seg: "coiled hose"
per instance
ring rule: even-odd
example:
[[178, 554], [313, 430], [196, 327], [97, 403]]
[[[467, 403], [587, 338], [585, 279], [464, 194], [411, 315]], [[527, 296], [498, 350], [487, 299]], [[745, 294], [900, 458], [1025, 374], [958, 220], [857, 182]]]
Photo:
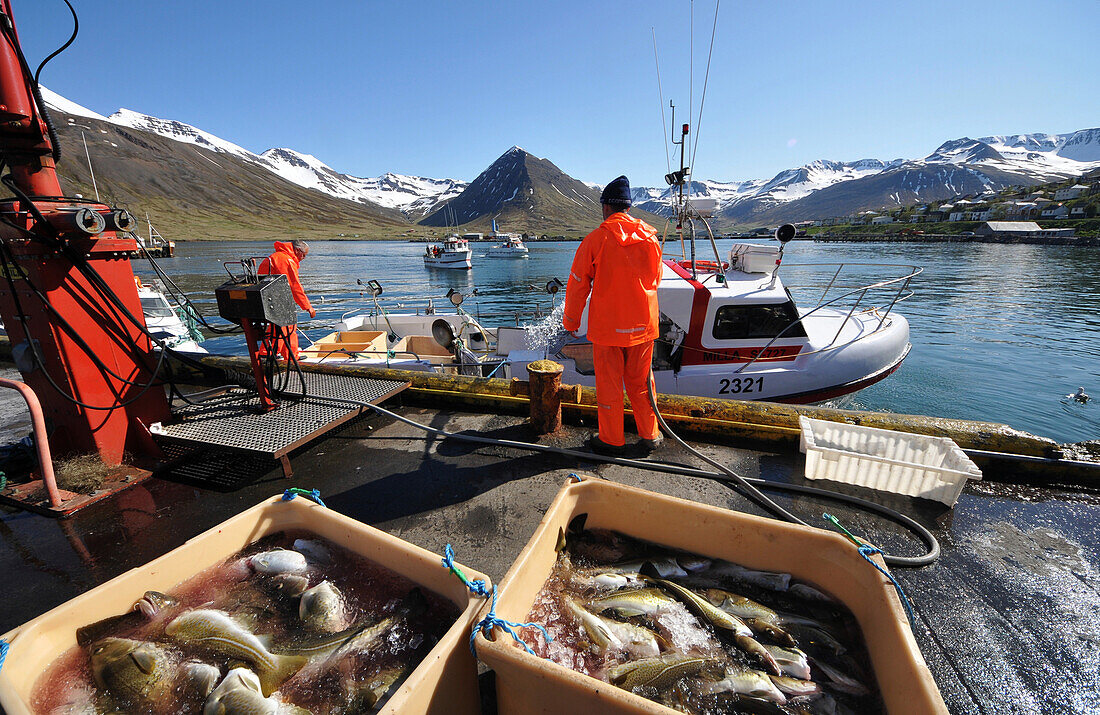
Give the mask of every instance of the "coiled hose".
[[589, 452], [512, 440], [492, 438], [450, 432], [417, 422], [380, 406], [352, 399], [324, 396], [309, 396], [314, 399], [369, 408], [376, 413], [407, 424], [432, 435], [480, 444], [486, 444], [538, 452], [559, 454], [589, 461], [596, 461], [651, 471], [709, 479], [733, 485], [736, 490], [780, 519], [806, 526], [810, 526], [762, 493], [759, 488], [789, 493], [809, 495], [842, 503], [866, 511], [878, 514], [900, 525], [917, 536], [927, 547], [926, 554], [914, 557], [883, 554], [884, 562], [891, 566], [918, 567], [930, 564], [940, 557], [940, 544], [931, 532], [915, 520], [891, 508], [860, 498], [809, 486], [772, 482], [761, 479], [742, 477], [723, 465], [698, 452], [674, 433], [657, 410], [652, 375], [649, 387], [650, 399], [662, 429], [690, 452], [720, 471], [714, 472], [682, 465], [599, 455]]

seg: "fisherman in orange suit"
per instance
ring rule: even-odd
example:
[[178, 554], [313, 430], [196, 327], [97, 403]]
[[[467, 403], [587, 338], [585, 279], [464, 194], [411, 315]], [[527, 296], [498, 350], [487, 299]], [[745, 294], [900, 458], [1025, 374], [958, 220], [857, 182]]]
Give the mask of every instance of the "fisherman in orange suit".
[[[288, 242], [275, 241], [273, 253], [261, 262], [257, 270], [258, 275], [279, 274], [286, 275], [296, 304], [302, 309], [308, 312], [311, 319], [316, 316], [316, 311], [312, 306], [301, 285], [299, 278], [299, 264], [308, 254], [310, 249], [307, 243], [301, 240]], [[296, 327], [292, 325], [284, 328], [272, 327], [272, 331], [280, 330], [287, 340], [280, 346], [279, 355], [288, 360], [290, 354], [297, 356], [299, 352]]]
[[585, 304], [589, 302], [587, 337], [593, 344], [598, 410], [598, 433], [589, 438], [588, 446], [595, 452], [617, 456], [625, 453], [624, 420], [624, 387], [630, 399], [642, 448], [648, 452], [655, 450], [663, 440], [648, 396], [653, 342], [658, 335], [659, 316], [657, 290], [662, 271], [661, 250], [654, 228], [627, 213], [632, 203], [628, 178], [621, 175], [606, 186], [601, 196], [604, 221], [583, 240], [574, 257], [567, 287], [562, 327], [574, 334], [579, 329]]

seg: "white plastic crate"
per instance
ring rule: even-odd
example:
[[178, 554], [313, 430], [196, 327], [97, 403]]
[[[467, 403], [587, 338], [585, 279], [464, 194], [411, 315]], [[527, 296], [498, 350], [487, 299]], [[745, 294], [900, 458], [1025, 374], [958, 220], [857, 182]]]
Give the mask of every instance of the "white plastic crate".
[[762, 244], [745, 244], [739, 243], [733, 245], [730, 250], [729, 257], [730, 265], [735, 269], [748, 273], [759, 273], [772, 274], [776, 269], [780, 254], [779, 246]]
[[823, 479], [858, 485], [878, 490], [936, 500], [953, 507], [968, 479], [981, 479], [981, 471], [951, 439], [914, 434], [808, 418], [800, 416], [801, 436], [800, 450], [806, 454], [805, 476], [809, 479]]

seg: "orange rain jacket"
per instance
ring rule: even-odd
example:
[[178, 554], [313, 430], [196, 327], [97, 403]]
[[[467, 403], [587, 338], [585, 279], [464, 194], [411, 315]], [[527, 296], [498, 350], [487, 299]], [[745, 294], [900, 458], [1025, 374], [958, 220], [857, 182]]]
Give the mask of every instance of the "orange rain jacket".
[[653, 340], [658, 337], [659, 315], [657, 289], [662, 273], [661, 250], [654, 227], [623, 212], [615, 212], [583, 240], [575, 255], [568, 282], [562, 327], [571, 331], [579, 330], [582, 313], [591, 292], [588, 317], [587, 336], [591, 342], [602, 345], [627, 347]]
[[303, 310], [308, 311], [312, 310], [312, 306], [301, 285], [299, 278], [299, 261], [291, 243], [275, 241], [274, 245], [275, 251], [261, 262], [257, 270], [259, 275], [276, 274], [286, 275], [296, 304]]

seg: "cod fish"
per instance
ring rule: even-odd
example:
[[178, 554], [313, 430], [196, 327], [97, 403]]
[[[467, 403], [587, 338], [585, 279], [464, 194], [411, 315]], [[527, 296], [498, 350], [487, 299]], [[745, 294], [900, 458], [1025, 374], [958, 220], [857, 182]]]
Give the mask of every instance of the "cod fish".
[[757, 658], [771, 674], [780, 675], [781, 671], [773, 656], [754, 638], [751, 629], [740, 619], [716, 607], [707, 600], [684, 587], [664, 579], [653, 579], [662, 587], [671, 592], [699, 617], [709, 623], [715, 628], [729, 633], [738, 647]]
[[701, 688], [703, 692], [714, 694], [725, 692], [730, 692], [768, 700], [780, 704], [786, 704], [787, 698], [772, 681], [769, 675], [760, 671], [748, 668], [727, 667], [724, 676], [721, 680], [703, 680]]
[[814, 659], [814, 664], [829, 680], [833, 689], [853, 695], [860, 696], [866, 695], [870, 692], [868, 688], [858, 681], [836, 668], [831, 666], [819, 659]]
[[275, 595], [290, 597], [298, 597], [309, 588], [309, 582], [308, 578], [296, 574], [286, 573], [281, 573], [274, 576], [266, 582], [265, 587]]
[[179, 606], [179, 600], [166, 594], [154, 591], [147, 591], [133, 606], [131, 610], [126, 613], [104, 619], [80, 628], [76, 632], [77, 643], [83, 648], [106, 637], [139, 627], [165, 610]]
[[305, 556], [307, 560], [320, 565], [326, 565], [332, 562], [332, 558], [329, 549], [320, 542], [315, 540], [303, 539], [296, 539], [293, 543], [293, 549]]
[[790, 586], [791, 575], [784, 573], [751, 570], [731, 562], [720, 561], [713, 564], [706, 572], [707, 576], [724, 578], [774, 591], [787, 591]]
[[344, 600], [339, 590], [328, 581], [322, 581], [319, 585], [302, 592], [299, 603], [299, 616], [302, 623], [310, 630], [331, 633], [337, 632], [346, 627]]
[[256, 572], [267, 574], [274, 574], [285, 573], [300, 574], [306, 572], [308, 568], [306, 557], [299, 552], [285, 549], [275, 549], [248, 557], [247, 563]]
[[746, 597], [720, 589], [707, 589], [704, 594], [712, 603], [728, 613], [743, 619], [754, 619], [771, 623], [778, 623], [779, 615], [773, 610], [761, 604]]
[[769, 645], [765, 647], [779, 665], [783, 674], [803, 680], [810, 680], [811, 674], [806, 653], [796, 648], [790, 649]]
[[663, 656], [632, 661], [614, 666], [607, 671], [609, 682], [631, 692], [642, 687], [648, 687], [663, 690], [682, 678], [696, 675], [707, 668], [714, 667], [718, 661], [704, 657], [680, 654], [671, 654]]
[[275, 715], [279, 710], [281, 703], [276, 698], [263, 696], [259, 679], [252, 671], [245, 668], [236, 668], [231, 670], [206, 699], [202, 715]]
[[174, 671], [172, 658], [168, 651], [153, 643], [123, 638], [109, 638], [100, 639], [90, 647], [90, 655], [92, 675], [98, 686], [123, 703], [135, 708], [149, 709], [169, 695], [172, 688]]
[[687, 576], [688, 572], [682, 568], [675, 558], [669, 556], [661, 558], [637, 560], [615, 564], [607, 567], [607, 572], [619, 574], [632, 574], [641, 572], [645, 566], [649, 566], [651, 572], [663, 578], [675, 577], [679, 578]]
[[777, 676], [771, 675], [770, 678], [777, 688], [785, 694], [794, 697], [806, 696], [805, 697], [815, 698], [823, 694], [819, 685], [810, 681], [783, 676]]
[[306, 657], [272, 654], [269, 649], [271, 640], [267, 637], [259, 637], [246, 630], [224, 612], [210, 609], [200, 609], [184, 613], [169, 623], [165, 629], [166, 635], [183, 644], [199, 647], [216, 654], [242, 660], [254, 666], [265, 696], [269, 695], [283, 682], [299, 670], [306, 662]]
[[593, 599], [590, 605], [600, 612], [612, 609], [621, 615], [628, 617], [643, 615], [652, 616], [667, 608], [676, 601], [658, 588], [645, 588], [616, 592], [609, 595]]
[[568, 597], [565, 602], [568, 609], [580, 622], [592, 643], [604, 650], [626, 651], [637, 658], [657, 657], [660, 652], [656, 634], [642, 626], [614, 621], [591, 613]]

